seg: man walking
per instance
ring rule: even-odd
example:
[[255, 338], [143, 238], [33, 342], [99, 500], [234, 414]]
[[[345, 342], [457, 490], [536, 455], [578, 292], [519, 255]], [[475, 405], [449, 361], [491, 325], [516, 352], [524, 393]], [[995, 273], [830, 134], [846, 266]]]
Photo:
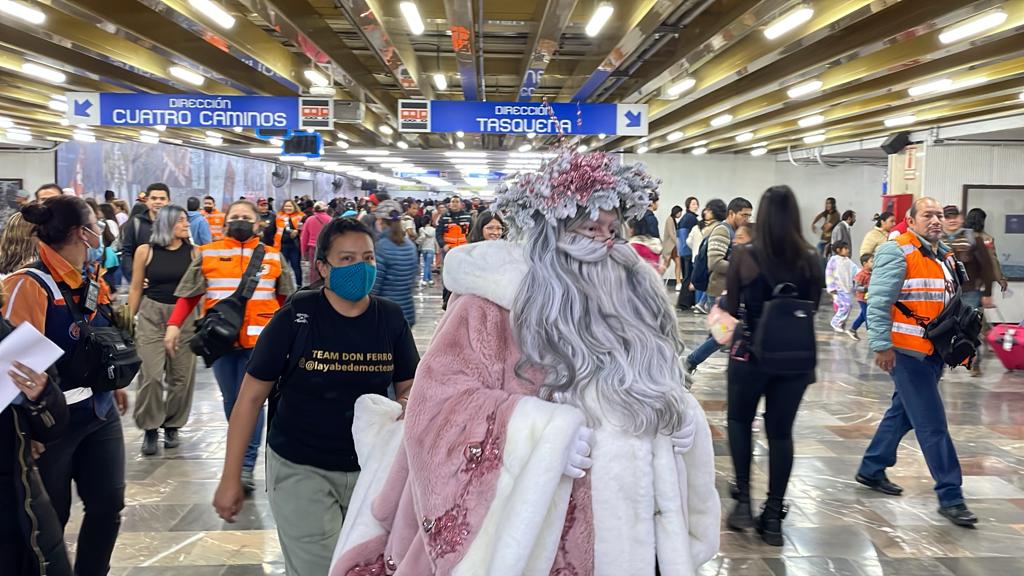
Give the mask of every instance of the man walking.
[[886, 469], [896, 464], [898, 447], [905, 434], [913, 429], [933, 479], [939, 502], [939, 513], [958, 526], [970, 527], [977, 523], [977, 517], [966, 507], [962, 491], [962, 472], [949, 431], [939, 386], [944, 364], [915, 318], [927, 323], [938, 316], [956, 293], [958, 284], [955, 258], [949, 248], [940, 242], [943, 231], [943, 208], [934, 198], [924, 197], [916, 201], [910, 211], [909, 231], [877, 248], [868, 294], [868, 334], [876, 365], [892, 376], [895, 386], [891, 405], [884, 416], [863, 458], [855, 480], [871, 489], [890, 495], [900, 495], [903, 489], [886, 478]]
[[130, 282], [132, 273], [132, 264], [135, 251], [138, 246], [149, 242], [152, 231], [152, 227], [158, 211], [169, 203], [169, 189], [167, 185], [162, 183], [154, 183], [147, 186], [145, 204], [147, 211], [136, 215], [125, 223], [122, 233], [122, 246], [121, 269], [126, 279]]
[[212, 237], [209, 225], [207, 221], [200, 211], [200, 198], [193, 196], [187, 199], [186, 208], [192, 242], [193, 246], [201, 246], [212, 242]]
[[845, 242], [847, 246], [853, 247], [852, 234], [852, 227], [856, 221], [856, 213], [851, 210], [847, 210], [842, 214], [841, 221], [832, 229], [830, 246], [834, 247], [841, 242]]

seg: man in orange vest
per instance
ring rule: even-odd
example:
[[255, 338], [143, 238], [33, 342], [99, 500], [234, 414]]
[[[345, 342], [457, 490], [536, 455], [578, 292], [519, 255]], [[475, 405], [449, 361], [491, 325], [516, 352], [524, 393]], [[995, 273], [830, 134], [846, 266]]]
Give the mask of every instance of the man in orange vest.
[[215, 201], [212, 196], [206, 195], [203, 200], [203, 214], [209, 225], [213, 242], [224, 239], [224, 225], [225, 217], [224, 213], [217, 210]]
[[[920, 448], [933, 478], [940, 506], [938, 512], [958, 526], [971, 527], [977, 523], [977, 517], [966, 507], [962, 491], [962, 474], [958, 457], [949, 432], [943, 402], [938, 387], [945, 365], [914, 316], [926, 323], [937, 317], [956, 294], [959, 283], [956, 260], [951, 250], [939, 241], [943, 231], [943, 207], [934, 198], [922, 197], [915, 202], [910, 213], [908, 231], [877, 248], [868, 293], [868, 334], [876, 365], [891, 375], [896, 387], [891, 402], [863, 458], [855, 480], [869, 488], [890, 495], [900, 495], [903, 489], [887, 479], [885, 470], [896, 464], [898, 448], [903, 437], [911, 430], [915, 431]], [[896, 303], [906, 306], [911, 315], [901, 312]]]

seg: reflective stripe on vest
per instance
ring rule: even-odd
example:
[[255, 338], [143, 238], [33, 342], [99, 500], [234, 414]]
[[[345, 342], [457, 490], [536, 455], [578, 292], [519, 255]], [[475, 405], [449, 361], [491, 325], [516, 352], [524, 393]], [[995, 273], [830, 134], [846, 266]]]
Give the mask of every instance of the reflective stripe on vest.
[[[204, 303], [204, 311], [208, 310], [219, 301], [232, 295], [240, 283], [254, 248], [260, 241], [255, 237], [243, 244], [230, 238], [214, 242], [201, 248], [202, 262], [202, 270], [207, 286]], [[262, 328], [268, 323], [279, 307], [276, 291], [277, 280], [281, 273], [281, 262], [279, 252], [274, 248], [266, 246], [260, 278], [255, 291], [246, 304], [242, 329], [239, 335], [238, 344], [243, 348], [250, 348], [254, 347]]]
[[222, 240], [224, 233], [225, 213], [217, 211], [212, 213], [204, 213], [204, 217], [209, 225], [212, 239], [213, 241]]
[[[906, 275], [898, 300], [926, 324], [939, 315], [945, 306], [946, 296], [946, 276], [939, 261], [922, 253], [920, 238], [912, 231], [908, 231], [895, 239], [903, 254], [906, 262]], [[924, 337], [924, 330], [916, 318], [905, 315], [895, 305], [892, 309], [892, 341], [895, 348], [917, 352], [926, 356], [932, 354], [934, 348], [931, 342]]]
[[296, 230], [300, 229], [301, 225], [302, 213], [293, 213], [290, 217], [282, 213], [277, 213], [275, 220], [276, 224], [276, 230], [275, 234], [274, 247], [280, 249], [282, 243], [282, 239], [285, 226], [285, 218], [290, 218], [292, 222], [292, 228]]

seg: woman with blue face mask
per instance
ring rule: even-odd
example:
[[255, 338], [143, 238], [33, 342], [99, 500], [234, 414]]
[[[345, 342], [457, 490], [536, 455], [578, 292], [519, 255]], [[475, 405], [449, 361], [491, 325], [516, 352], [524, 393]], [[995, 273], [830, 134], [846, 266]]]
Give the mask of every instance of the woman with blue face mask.
[[403, 408], [408, 398], [419, 358], [412, 333], [399, 305], [370, 294], [378, 275], [372, 231], [354, 218], [339, 218], [326, 224], [317, 238], [315, 265], [324, 280], [324, 288], [297, 292], [263, 330], [247, 366], [242, 386], [230, 418], [225, 465], [213, 504], [221, 518], [231, 522], [241, 509], [244, 495], [238, 480], [249, 439], [262, 406], [276, 385], [277, 402], [269, 420], [267, 460], [267, 489], [288, 573], [294, 576], [322, 576], [328, 573], [333, 552], [360, 469], [352, 437], [353, 412], [356, 400], [363, 395], [387, 396], [391, 390]]

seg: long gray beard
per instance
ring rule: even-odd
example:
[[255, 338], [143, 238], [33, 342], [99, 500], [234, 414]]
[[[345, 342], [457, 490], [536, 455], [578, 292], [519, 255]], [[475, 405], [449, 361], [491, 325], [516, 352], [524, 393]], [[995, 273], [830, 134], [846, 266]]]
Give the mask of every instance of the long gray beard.
[[683, 350], [673, 311], [657, 274], [627, 244], [606, 245], [575, 234], [566, 234], [549, 249], [543, 240], [527, 248], [531, 266], [513, 306], [512, 316], [524, 358], [517, 369], [522, 376], [525, 365], [542, 367], [545, 377], [541, 385], [541, 397], [581, 408], [592, 427], [607, 424], [638, 434], [673, 433], [682, 426], [684, 377], [679, 358]]

